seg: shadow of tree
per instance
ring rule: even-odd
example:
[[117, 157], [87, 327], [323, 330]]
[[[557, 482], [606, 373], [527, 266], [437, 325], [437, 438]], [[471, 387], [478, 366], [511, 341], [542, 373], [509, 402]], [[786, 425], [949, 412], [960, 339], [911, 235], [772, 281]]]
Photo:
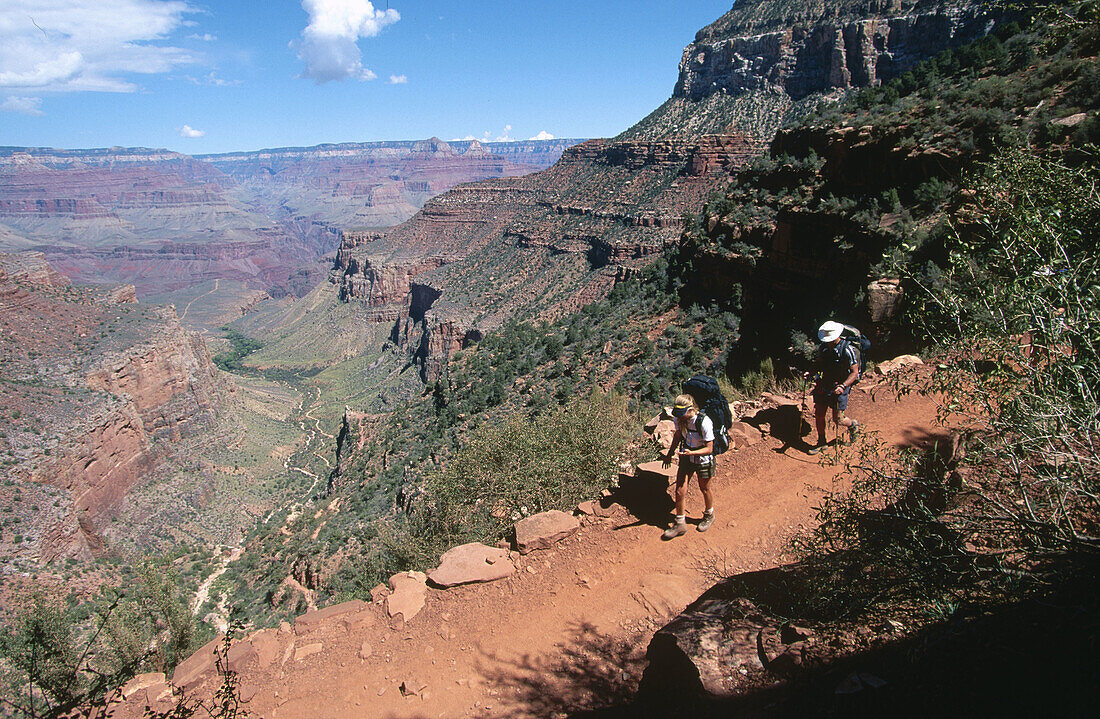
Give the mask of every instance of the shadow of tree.
[[804, 448], [808, 446], [804, 437], [811, 432], [810, 426], [798, 405], [781, 405], [777, 407], [763, 409], [742, 421], [764, 432], [761, 425], [767, 425], [768, 433], [783, 443], [782, 451], [790, 447]]
[[564, 717], [585, 715], [590, 712], [625, 703], [635, 695], [645, 662], [645, 640], [639, 636], [613, 636], [602, 633], [589, 623], [579, 623], [570, 628], [568, 639], [558, 645], [558, 651], [546, 657], [525, 657], [518, 662], [492, 656], [486, 656], [486, 665], [480, 669], [486, 681], [498, 688], [500, 707], [493, 713], [498, 716]]

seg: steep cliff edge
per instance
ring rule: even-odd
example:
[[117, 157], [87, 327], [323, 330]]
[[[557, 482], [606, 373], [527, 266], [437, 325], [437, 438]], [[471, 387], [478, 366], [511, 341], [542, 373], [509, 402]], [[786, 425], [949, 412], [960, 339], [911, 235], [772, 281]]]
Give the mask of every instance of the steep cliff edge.
[[0, 256], [0, 355], [5, 401], [0, 459], [7, 477], [32, 495], [42, 494], [57, 511], [32, 514], [17, 536], [1, 535], [17, 559], [37, 563], [89, 555], [103, 548], [103, 533], [126, 493], [147, 478], [181, 441], [195, 438], [213, 427], [220, 398], [229, 388], [217, 374], [201, 336], [182, 330], [173, 307], [138, 305], [131, 286], [109, 289], [72, 286], [36, 252]]
[[627, 139], [692, 136], [705, 133], [744, 132], [766, 141], [791, 114], [825, 97], [834, 97], [851, 89], [876, 85], [905, 73], [922, 59], [981, 37], [993, 29], [995, 16], [986, 7], [969, 0], [848, 0], [837, 2], [784, 3], [773, 0], [739, 0], [727, 14], [700, 32], [683, 53], [679, 77], [670, 100], [620, 137]]

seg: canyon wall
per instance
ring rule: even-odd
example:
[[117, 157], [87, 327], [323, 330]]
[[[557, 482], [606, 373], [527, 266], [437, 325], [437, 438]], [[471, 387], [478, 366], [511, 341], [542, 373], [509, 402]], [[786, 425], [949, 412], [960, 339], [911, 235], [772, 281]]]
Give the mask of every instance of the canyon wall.
[[[128, 491], [143, 481], [185, 441], [200, 438], [215, 425], [220, 400], [231, 387], [218, 375], [201, 335], [183, 330], [173, 307], [138, 304], [132, 287], [104, 288], [73, 286], [47, 263], [41, 252], [0, 256], [0, 360], [6, 412], [0, 419], [0, 458], [9, 478], [56, 509], [31, 515], [12, 548], [15, 558], [38, 563], [95, 554], [104, 548], [103, 534]], [[13, 538], [0, 533], [0, 541], [11, 545]]]
[[134, 283], [141, 298], [171, 292], [214, 279], [237, 280], [278, 295], [308, 291], [289, 279], [298, 267], [336, 249], [338, 227], [389, 227], [410, 218], [430, 198], [460, 183], [531, 173], [551, 165], [575, 139], [481, 144], [473, 140], [450, 144], [434, 138], [423, 141], [344, 144], [191, 157], [177, 153], [143, 148], [60, 150], [41, 148], [0, 148], [0, 251], [40, 250], [62, 271], [81, 283]]
[[728, 181], [733, 172], [759, 151], [759, 146], [741, 135], [707, 136], [689, 142], [673, 140], [619, 142], [597, 139], [568, 148], [553, 168], [521, 178], [503, 178], [459, 186], [433, 199], [411, 220], [388, 231], [344, 231], [332, 278], [345, 302], [359, 303], [366, 320], [393, 323], [392, 340], [408, 351], [427, 381], [439, 375], [447, 358], [508, 318], [528, 316], [551, 317], [604, 297], [617, 282], [639, 269], [679, 238], [684, 207], [697, 207], [711, 190]]

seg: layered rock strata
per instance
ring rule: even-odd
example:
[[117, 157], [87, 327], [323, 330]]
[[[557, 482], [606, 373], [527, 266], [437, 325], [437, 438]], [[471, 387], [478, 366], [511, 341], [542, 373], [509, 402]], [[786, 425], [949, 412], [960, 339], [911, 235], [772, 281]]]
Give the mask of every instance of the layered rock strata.
[[61, 150], [38, 148], [0, 148], [0, 220], [15, 232], [0, 232], [0, 252], [36, 248], [78, 282], [122, 282], [134, 284], [141, 296], [170, 292], [214, 279], [239, 280], [259, 289], [305, 294], [286, 279], [298, 267], [336, 248], [335, 227], [387, 227], [408, 219], [430, 198], [459, 183], [526, 174], [550, 166], [576, 139], [483, 144], [472, 141], [449, 144], [434, 138], [427, 141], [330, 145], [195, 157], [144, 148]]

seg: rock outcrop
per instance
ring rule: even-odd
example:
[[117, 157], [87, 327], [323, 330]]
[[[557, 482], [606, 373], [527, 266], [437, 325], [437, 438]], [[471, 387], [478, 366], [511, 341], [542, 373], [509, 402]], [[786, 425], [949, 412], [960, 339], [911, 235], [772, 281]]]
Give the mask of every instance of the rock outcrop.
[[[818, 3], [820, 16], [762, 32], [751, 27], [747, 17], [767, 3], [740, 2], [726, 16], [699, 33], [697, 40], [685, 49], [673, 97], [697, 100], [715, 93], [736, 94], [748, 91], [783, 92], [796, 101], [814, 93], [875, 85], [892, 78], [940, 50], [974, 40], [988, 32], [993, 24], [986, 8], [965, 0], [925, 1], [911, 0], [880, 4], [876, 9], [852, 7], [848, 12], [830, 13], [825, 6], [829, 3]], [[806, 3], [808, 11], [816, 3]]]
[[967, 0], [813, 1], [791, 6], [766, 0], [739, 0], [727, 14], [700, 32], [684, 52], [672, 99], [628, 132], [623, 137], [665, 137], [741, 130], [766, 141], [781, 124], [786, 112], [813, 98], [830, 96], [855, 88], [872, 86], [899, 76], [918, 62], [946, 48], [958, 46], [984, 35], [992, 28], [995, 16], [983, 5]]

